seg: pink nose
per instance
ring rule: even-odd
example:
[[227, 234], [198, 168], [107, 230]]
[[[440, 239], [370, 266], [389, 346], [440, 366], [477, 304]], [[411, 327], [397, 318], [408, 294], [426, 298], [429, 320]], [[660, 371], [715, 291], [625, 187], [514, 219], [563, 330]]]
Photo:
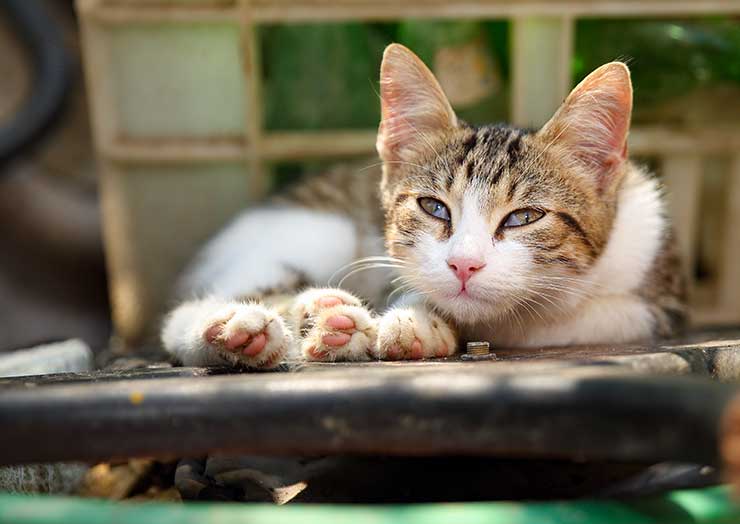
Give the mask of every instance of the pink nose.
[[456, 257], [447, 260], [447, 263], [450, 268], [456, 275], [459, 280], [464, 284], [470, 279], [473, 274], [481, 269], [486, 265], [483, 261], [472, 258]]

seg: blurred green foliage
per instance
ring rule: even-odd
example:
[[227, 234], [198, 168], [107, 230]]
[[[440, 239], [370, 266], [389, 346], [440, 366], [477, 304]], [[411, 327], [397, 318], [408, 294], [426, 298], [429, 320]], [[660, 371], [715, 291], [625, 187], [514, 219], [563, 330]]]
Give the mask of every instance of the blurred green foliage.
[[[504, 80], [508, 75], [508, 23], [503, 21], [482, 23], [474, 22], [439, 21], [420, 22], [406, 21], [395, 24], [364, 24], [354, 23], [275, 25], [261, 28], [262, 64], [264, 74], [265, 116], [266, 127], [271, 130], [373, 128], [379, 122], [378, 75], [383, 50], [390, 42], [400, 42], [409, 46], [430, 65], [437, 48], [444, 45], [454, 45], [476, 36], [480, 29], [498, 64], [502, 64]], [[500, 111], [507, 103], [497, 102], [493, 111]], [[506, 113], [492, 116], [504, 118]]]
[[740, 84], [740, 21], [728, 18], [696, 20], [640, 20], [632, 19], [616, 20], [581, 20], [577, 24], [574, 67], [573, 74], [575, 82], [579, 81], [595, 68], [606, 62], [617, 59], [626, 61], [630, 67], [635, 87], [635, 106], [647, 106], [704, 86], [731, 82]]
[[379, 118], [379, 103], [376, 97], [379, 67], [383, 49], [393, 38], [393, 33], [387, 26], [352, 23], [336, 24], [310, 24], [271, 26], [261, 29], [263, 57], [265, 104], [265, 119], [268, 129], [317, 129], [364, 128], [377, 126]]
[[[503, 87], [495, 95], [473, 107], [458, 111], [462, 118], [474, 123], [507, 120], [510, 72], [509, 49], [509, 23], [505, 21], [453, 21], [426, 20], [381, 24], [346, 23], [278, 25], [261, 27], [262, 65], [264, 71], [265, 125], [270, 130], [374, 128], [379, 120], [378, 73], [383, 49], [388, 43], [396, 41], [406, 44], [429, 65], [433, 63], [436, 50], [444, 46], [455, 46], [476, 38], [483, 38], [494, 60]], [[574, 84], [602, 63], [617, 59], [626, 61], [632, 70], [636, 107], [646, 108], [701, 87], [720, 84], [740, 84], [740, 20], [728, 17], [684, 20], [590, 19], [577, 21], [573, 73]]]

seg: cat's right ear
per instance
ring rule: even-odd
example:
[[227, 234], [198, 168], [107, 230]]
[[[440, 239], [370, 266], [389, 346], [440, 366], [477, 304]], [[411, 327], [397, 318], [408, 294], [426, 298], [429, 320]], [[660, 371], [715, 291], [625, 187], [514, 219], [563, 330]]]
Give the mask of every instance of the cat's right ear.
[[380, 74], [381, 118], [376, 145], [377, 151], [383, 161], [391, 161], [408, 160], [416, 152], [429, 147], [429, 136], [457, 126], [457, 117], [436, 78], [423, 62], [405, 46], [398, 44], [390, 44], [384, 51]]

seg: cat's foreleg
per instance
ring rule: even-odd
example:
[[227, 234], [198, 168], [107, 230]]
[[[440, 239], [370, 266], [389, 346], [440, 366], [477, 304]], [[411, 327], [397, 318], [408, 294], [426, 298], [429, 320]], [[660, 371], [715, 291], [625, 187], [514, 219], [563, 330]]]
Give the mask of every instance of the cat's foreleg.
[[293, 336], [283, 320], [275, 310], [258, 303], [211, 299], [187, 301], [170, 313], [164, 321], [161, 337], [165, 349], [185, 366], [200, 366], [230, 364], [264, 368], [274, 367], [287, 357], [294, 346]]
[[[201, 365], [235, 363], [264, 367], [274, 366], [297, 349], [296, 340], [281, 314], [286, 310], [273, 300], [275, 292], [289, 295], [306, 282], [325, 282], [340, 267], [352, 261], [357, 249], [356, 227], [348, 218], [339, 215], [298, 208], [282, 207], [251, 210], [242, 214], [208, 244], [181, 280], [178, 288], [180, 296], [210, 296], [218, 298], [185, 302], [166, 317], [162, 331], [162, 340], [166, 349], [185, 365]], [[262, 303], [250, 303], [236, 300], [245, 296], [261, 297]]]
[[375, 358], [387, 360], [397, 360], [418, 359], [436, 357], [446, 357], [456, 353], [458, 345], [457, 334], [453, 326], [440, 316], [422, 305], [395, 307], [386, 312], [378, 321], [378, 328], [377, 342], [372, 351]]

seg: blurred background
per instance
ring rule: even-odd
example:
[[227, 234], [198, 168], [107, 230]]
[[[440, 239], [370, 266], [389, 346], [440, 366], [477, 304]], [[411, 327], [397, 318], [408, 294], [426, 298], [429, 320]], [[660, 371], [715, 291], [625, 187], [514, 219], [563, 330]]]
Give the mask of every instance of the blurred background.
[[391, 41], [408, 45], [433, 69], [460, 116], [471, 123], [510, 122], [528, 127], [542, 124], [576, 82], [601, 64], [618, 58], [630, 64], [636, 92], [631, 151], [666, 180], [691, 289], [695, 324], [740, 323], [740, 235], [734, 226], [740, 219], [740, 2], [579, 1], [545, 3], [470, 1], [458, 9], [455, 3], [423, 2], [302, 1], [242, 2], [223, 0], [47, 0], [1, 0], [0, 13], [0, 352], [78, 336], [99, 353], [115, 354], [157, 346], [152, 334], [169, 301], [168, 290], [195, 248], [238, 211], [283, 186], [353, 156], [371, 159], [379, 112], [377, 78], [382, 50]]

